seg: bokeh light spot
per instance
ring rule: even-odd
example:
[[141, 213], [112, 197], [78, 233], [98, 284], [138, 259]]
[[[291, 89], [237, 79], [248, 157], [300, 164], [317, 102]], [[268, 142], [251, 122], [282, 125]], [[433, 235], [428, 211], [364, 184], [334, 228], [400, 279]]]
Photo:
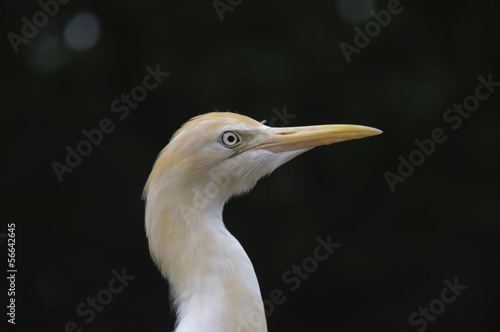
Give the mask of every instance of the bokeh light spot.
[[79, 51], [88, 50], [96, 44], [100, 37], [101, 32], [98, 18], [93, 13], [88, 11], [84, 11], [71, 18], [64, 28], [64, 39], [69, 48]]
[[340, 17], [344, 22], [351, 24], [357, 24], [365, 22], [370, 18], [370, 11], [374, 10], [374, 5], [373, 0], [337, 0], [337, 10]]
[[43, 74], [48, 74], [56, 72], [66, 66], [68, 62], [68, 57], [67, 50], [62, 43], [55, 29], [49, 29], [49, 31], [45, 31], [27, 45], [23, 53], [23, 56], [31, 68], [38, 73]]

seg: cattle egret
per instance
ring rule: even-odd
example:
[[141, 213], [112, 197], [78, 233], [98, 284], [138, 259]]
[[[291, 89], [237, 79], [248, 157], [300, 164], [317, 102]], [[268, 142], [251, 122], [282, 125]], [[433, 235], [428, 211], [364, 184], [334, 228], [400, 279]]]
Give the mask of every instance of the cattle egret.
[[299, 127], [270, 127], [243, 115], [221, 112], [214, 112], [195, 117], [186, 123], [175, 133], [166, 147], [160, 153], [144, 188], [144, 197], [146, 201], [145, 226], [151, 255], [164, 277], [168, 279], [177, 316], [175, 332], [263, 332], [267, 330], [264, 308], [256, 275], [250, 259], [236, 238], [225, 228], [222, 218], [223, 206], [230, 197], [249, 191], [257, 181], [291, 159], [316, 146], [329, 144], [381, 134], [379, 129], [355, 125], [326, 125]]

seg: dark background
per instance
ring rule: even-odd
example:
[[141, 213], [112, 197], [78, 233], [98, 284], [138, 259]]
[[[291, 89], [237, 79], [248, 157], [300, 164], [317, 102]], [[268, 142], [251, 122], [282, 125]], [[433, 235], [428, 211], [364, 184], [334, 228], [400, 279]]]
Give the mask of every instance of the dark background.
[[[430, 331], [500, 331], [498, 320], [498, 186], [499, 92], [494, 93], [454, 131], [442, 118], [446, 110], [475, 92], [479, 75], [499, 81], [499, 1], [401, 1], [403, 8], [348, 65], [338, 46], [341, 41], [353, 44], [355, 26], [364, 29], [366, 20], [355, 22], [345, 19], [343, 1], [244, 1], [225, 13], [222, 22], [211, 1], [70, 1], [15, 54], [7, 36], [9, 32], [20, 34], [23, 15], [30, 19], [41, 8], [36, 2], [2, 1], [1, 100], [2, 167], [1, 290], [2, 300], [6, 294], [7, 223], [16, 224], [16, 325], [8, 330], [63, 331], [67, 321], [75, 321], [83, 331], [172, 331], [174, 320], [169, 308], [168, 287], [150, 258], [144, 228], [142, 190], [155, 159], [175, 130], [190, 117], [216, 109], [236, 111], [259, 120], [275, 121], [276, 127], [348, 122], [382, 128], [384, 135], [314, 149], [281, 167], [246, 196], [231, 200], [223, 214], [228, 229], [238, 238], [253, 261], [265, 300], [273, 289], [282, 289], [287, 299], [268, 318], [269, 331], [418, 331], [407, 321], [411, 314], [440, 296], [445, 279], [469, 286], [425, 330]], [[387, 171], [397, 174], [399, 154], [406, 158], [416, 147], [414, 140], [429, 138], [435, 128], [443, 128], [448, 138], [392, 193], [383, 175]], [[111, 119], [116, 128], [59, 183], [51, 166], [54, 161], [64, 163], [67, 145], [74, 148], [84, 137], [81, 131], [95, 129], [103, 118]], [[318, 236], [326, 240], [328, 235], [342, 245], [294, 291], [281, 279], [284, 273], [313, 254]], [[123, 121], [111, 109], [111, 102], [141, 83], [148, 66], [170, 73]], [[78, 305], [107, 287], [113, 272], [123, 269], [135, 277], [89, 324], [75, 311]], [[63, 37], [63, 30], [81, 12], [90, 12], [99, 20], [99, 40], [87, 50], [72, 50]], [[348, 9], [365, 15], [371, 1], [349, 1]], [[373, 1], [375, 12], [388, 8], [385, 1]], [[285, 108], [292, 117], [283, 121], [274, 117]], [[85, 37], [87, 26], [77, 30]], [[2, 324], [8, 319], [2, 309]]]

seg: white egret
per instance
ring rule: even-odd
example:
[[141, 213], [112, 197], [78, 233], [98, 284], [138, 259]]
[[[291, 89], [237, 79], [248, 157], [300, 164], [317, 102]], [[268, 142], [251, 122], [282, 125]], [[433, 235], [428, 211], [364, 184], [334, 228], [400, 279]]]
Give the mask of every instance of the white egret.
[[181, 127], [158, 156], [144, 190], [144, 197], [146, 201], [145, 226], [151, 255], [163, 275], [168, 279], [177, 316], [175, 332], [267, 332], [266, 319], [258, 282], [251, 261], [238, 241], [225, 227], [222, 218], [223, 206], [230, 197], [249, 191], [260, 178], [270, 173], [281, 165], [313, 147], [380, 134], [380, 130], [364, 126], [350, 125], [327, 125], [300, 127], [278, 128], [269, 127], [248, 117], [239, 114], [214, 112], [195, 117]]

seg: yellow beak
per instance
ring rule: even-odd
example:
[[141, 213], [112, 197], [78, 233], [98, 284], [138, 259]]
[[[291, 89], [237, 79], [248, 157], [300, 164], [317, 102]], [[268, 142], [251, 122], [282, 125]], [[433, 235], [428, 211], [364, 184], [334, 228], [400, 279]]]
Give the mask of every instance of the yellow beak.
[[382, 134], [381, 130], [371, 127], [356, 125], [319, 125], [317, 126], [294, 127], [282, 128], [271, 128], [261, 133], [265, 136], [262, 141], [250, 150], [261, 149], [265, 149], [272, 152], [277, 153], [315, 147], [322, 145], [327, 145], [344, 141], [372, 136]]

